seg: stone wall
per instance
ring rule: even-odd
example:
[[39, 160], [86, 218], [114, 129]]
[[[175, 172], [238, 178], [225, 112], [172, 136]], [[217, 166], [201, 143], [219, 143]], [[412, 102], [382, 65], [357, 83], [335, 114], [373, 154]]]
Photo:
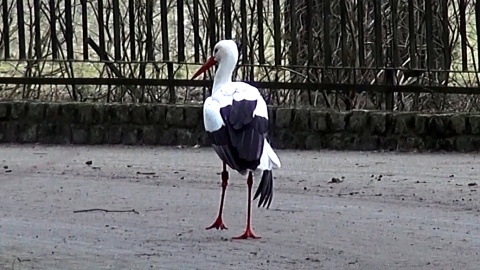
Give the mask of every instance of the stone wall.
[[[159, 105], [75, 103], [7, 102], [0, 102], [0, 143], [88, 144], [167, 145], [209, 145], [203, 127], [201, 106]], [[304, 149], [371, 150], [439, 150], [469, 152], [480, 148], [480, 114], [431, 114], [365, 111], [340, 112], [270, 107], [271, 139], [274, 148]]]

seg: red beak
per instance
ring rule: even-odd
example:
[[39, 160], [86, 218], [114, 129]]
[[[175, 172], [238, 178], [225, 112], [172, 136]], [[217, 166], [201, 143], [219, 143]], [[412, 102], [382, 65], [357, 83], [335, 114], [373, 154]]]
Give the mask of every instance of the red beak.
[[213, 56], [211, 57], [210, 57], [198, 71], [193, 75], [192, 80], [194, 79], [203, 73], [216, 64], [216, 62]]

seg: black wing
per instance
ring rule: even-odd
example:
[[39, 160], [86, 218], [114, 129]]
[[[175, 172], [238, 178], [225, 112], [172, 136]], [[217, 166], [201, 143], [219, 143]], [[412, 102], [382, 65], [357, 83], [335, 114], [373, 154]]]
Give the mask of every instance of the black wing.
[[262, 116], [254, 115], [254, 112], [257, 106], [257, 100], [242, 100], [238, 101], [234, 99], [230, 105], [220, 108], [220, 113], [225, 125], [218, 130], [211, 132], [207, 132], [213, 144], [213, 147], [221, 159], [233, 169], [243, 173], [246, 169], [255, 170], [260, 163], [260, 158], [263, 152], [264, 143], [268, 130], [268, 119]]

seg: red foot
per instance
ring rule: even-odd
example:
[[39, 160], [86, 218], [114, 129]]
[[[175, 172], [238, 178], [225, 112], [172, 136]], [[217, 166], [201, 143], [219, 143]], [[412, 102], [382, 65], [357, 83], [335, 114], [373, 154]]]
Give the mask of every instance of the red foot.
[[206, 228], [206, 230], [208, 230], [213, 228], [224, 230], [225, 228], [225, 230], [229, 229], [225, 226], [221, 217], [218, 217], [214, 223], [209, 227]]
[[233, 237], [232, 239], [245, 239], [250, 238], [255, 239], [259, 239], [262, 237], [255, 236], [250, 228], [251, 227], [247, 227], [246, 231], [241, 235], [237, 237]]

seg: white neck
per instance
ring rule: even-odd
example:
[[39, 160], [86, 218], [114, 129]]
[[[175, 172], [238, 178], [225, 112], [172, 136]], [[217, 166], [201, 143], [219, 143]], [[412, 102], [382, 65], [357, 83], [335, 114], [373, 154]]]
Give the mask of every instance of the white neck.
[[232, 75], [236, 65], [236, 59], [233, 58], [235, 57], [227, 56], [219, 62], [218, 68], [215, 74], [214, 79], [213, 85], [212, 94], [216, 92], [217, 90], [221, 88], [222, 85], [227, 84], [232, 82]]

